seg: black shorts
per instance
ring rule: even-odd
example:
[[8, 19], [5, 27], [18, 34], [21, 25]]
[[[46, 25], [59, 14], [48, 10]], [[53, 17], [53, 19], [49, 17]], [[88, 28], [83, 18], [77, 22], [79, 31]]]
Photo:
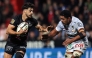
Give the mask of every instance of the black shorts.
[[17, 52], [15, 51], [23, 51], [25, 54], [26, 50], [26, 45], [22, 44], [17, 44], [10, 42], [7, 41], [6, 45], [5, 46], [5, 52], [11, 55], [15, 55], [13, 54]]

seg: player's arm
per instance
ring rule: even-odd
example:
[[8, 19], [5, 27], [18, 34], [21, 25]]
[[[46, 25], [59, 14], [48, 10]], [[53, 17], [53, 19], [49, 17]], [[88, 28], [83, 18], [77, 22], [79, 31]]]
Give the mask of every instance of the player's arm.
[[19, 32], [17, 32], [13, 30], [15, 27], [14, 25], [9, 24], [7, 29], [6, 32], [8, 34], [16, 35], [20, 35], [21, 34], [26, 32], [21, 29]]
[[49, 38], [52, 38], [56, 35], [64, 28], [62, 24], [62, 22], [59, 22], [57, 26], [55, 27], [57, 28], [55, 28], [51, 31], [47, 33]]
[[48, 32], [48, 30], [51, 31], [48, 29], [52, 29], [54, 27], [52, 26], [47, 26], [47, 28], [43, 28], [43, 26], [42, 26], [38, 23], [36, 26], [37, 30], [38, 28], [40, 32]]
[[79, 39], [83, 39], [86, 35], [85, 30], [83, 26], [83, 23], [82, 22], [78, 22], [77, 25], [78, 35], [73, 38], [72, 41], [72, 42], [78, 40]]
[[48, 35], [49, 37], [53, 37], [59, 33], [56, 29], [53, 29]]
[[15, 27], [14, 25], [9, 24], [7, 28], [6, 33], [9, 34], [16, 35], [18, 33], [12, 29], [16, 28]]
[[86, 35], [85, 30], [84, 32], [84, 28], [80, 28], [82, 29], [78, 30], [79, 34], [72, 39], [72, 42], [78, 40], [79, 39], [83, 39]]
[[14, 29], [17, 24], [16, 17], [14, 19], [13, 18], [7, 28], [6, 33], [9, 34], [15, 35], [19, 35], [25, 32], [25, 31], [22, 30], [22, 29], [18, 32], [14, 31]]
[[38, 23], [35, 27], [38, 29], [40, 30], [38, 31], [42, 31], [43, 29], [43, 27], [39, 24]]
[[51, 37], [53, 37], [59, 33], [64, 27], [61, 21], [57, 24], [56, 28], [51, 31], [48, 36]]
[[16, 28], [15, 27], [17, 23], [16, 22], [17, 17], [13, 17], [15, 18], [11, 19], [10, 23], [7, 28], [6, 33], [9, 34], [16, 35], [18, 33], [12, 29]]
[[41, 25], [40, 25], [36, 19], [32, 18], [34, 23], [33, 22], [33, 26], [34, 26], [38, 29], [40, 30], [43, 29]]
[[41, 36], [42, 36], [41, 40], [44, 39], [52, 39], [56, 34], [57, 36], [58, 31], [55, 29], [51, 30], [53, 31], [47, 31], [49, 30], [42, 32], [41, 31]]
[[18, 35], [23, 34], [21, 33], [25, 33], [26, 32], [21, 29], [19, 32], [17, 32], [13, 30], [15, 27], [14, 25], [10, 24], [9, 24], [6, 31], [7, 34]]

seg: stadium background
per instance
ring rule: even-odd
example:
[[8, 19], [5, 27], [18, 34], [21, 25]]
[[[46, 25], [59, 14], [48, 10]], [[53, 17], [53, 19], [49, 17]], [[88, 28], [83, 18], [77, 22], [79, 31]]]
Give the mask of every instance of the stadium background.
[[[3, 58], [3, 52], [4, 48], [7, 38], [8, 35], [4, 32], [6, 32], [6, 29], [9, 23], [13, 16], [17, 15], [22, 13], [22, 12], [21, 8], [24, 3], [26, 2], [30, 2], [34, 4], [35, 5], [33, 17], [38, 20], [39, 23], [45, 28], [49, 25], [53, 25], [55, 27], [57, 24], [59, 20], [58, 16], [59, 16], [60, 11], [65, 10], [65, 9], [70, 10], [72, 15], [78, 17], [84, 24], [87, 36], [88, 36], [89, 44], [89, 45], [88, 49], [87, 49], [82, 57], [83, 58], [92, 58], [92, 0], [0, 0], [0, 58]], [[41, 41], [39, 40], [41, 33], [40, 34], [36, 28], [32, 28], [32, 29], [29, 34], [28, 39], [27, 54], [26, 52], [25, 58], [64, 58], [64, 54], [65, 50], [64, 45], [63, 47], [62, 43], [65, 37], [64, 36], [65, 32], [63, 31], [59, 34], [53, 38], [55, 40], [45, 40]]]

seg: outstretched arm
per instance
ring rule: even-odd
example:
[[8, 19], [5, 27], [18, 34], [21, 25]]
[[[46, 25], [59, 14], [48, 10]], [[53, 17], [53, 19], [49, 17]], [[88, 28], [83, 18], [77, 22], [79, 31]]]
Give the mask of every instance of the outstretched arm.
[[53, 29], [48, 35], [49, 37], [53, 37], [58, 34], [58, 31], [55, 29]]
[[50, 38], [51, 39], [52, 38], [59, 33], [56, 29], [54, 29], [51, 31], [47, 29], [45, 30], [47, 31], [41, 32], [42, 34], [42, 38], [40, 39], [46, 39]]
[[18, 33], [16, 31], [12, 31], [14, 30], [12, 29], [16, 27], [13, 25], [9, 24], [6, 31], [7, 34], [11, 34], [16, 35]]

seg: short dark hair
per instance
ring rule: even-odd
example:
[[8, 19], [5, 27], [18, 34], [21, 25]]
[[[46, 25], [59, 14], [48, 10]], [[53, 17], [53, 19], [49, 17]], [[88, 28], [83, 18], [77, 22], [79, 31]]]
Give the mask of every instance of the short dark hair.
[[67, 10], [63, 10], [62, 12], [61, 10], [60, 16], [64, 16], [66, 18], [70, 17], [71, 19], [71, 12]]
[[34, 4], [33, 4], [29, 2], [28, 2], [24, 4], [22, 8], [22, 10], [30, 8], [34, 8]]

